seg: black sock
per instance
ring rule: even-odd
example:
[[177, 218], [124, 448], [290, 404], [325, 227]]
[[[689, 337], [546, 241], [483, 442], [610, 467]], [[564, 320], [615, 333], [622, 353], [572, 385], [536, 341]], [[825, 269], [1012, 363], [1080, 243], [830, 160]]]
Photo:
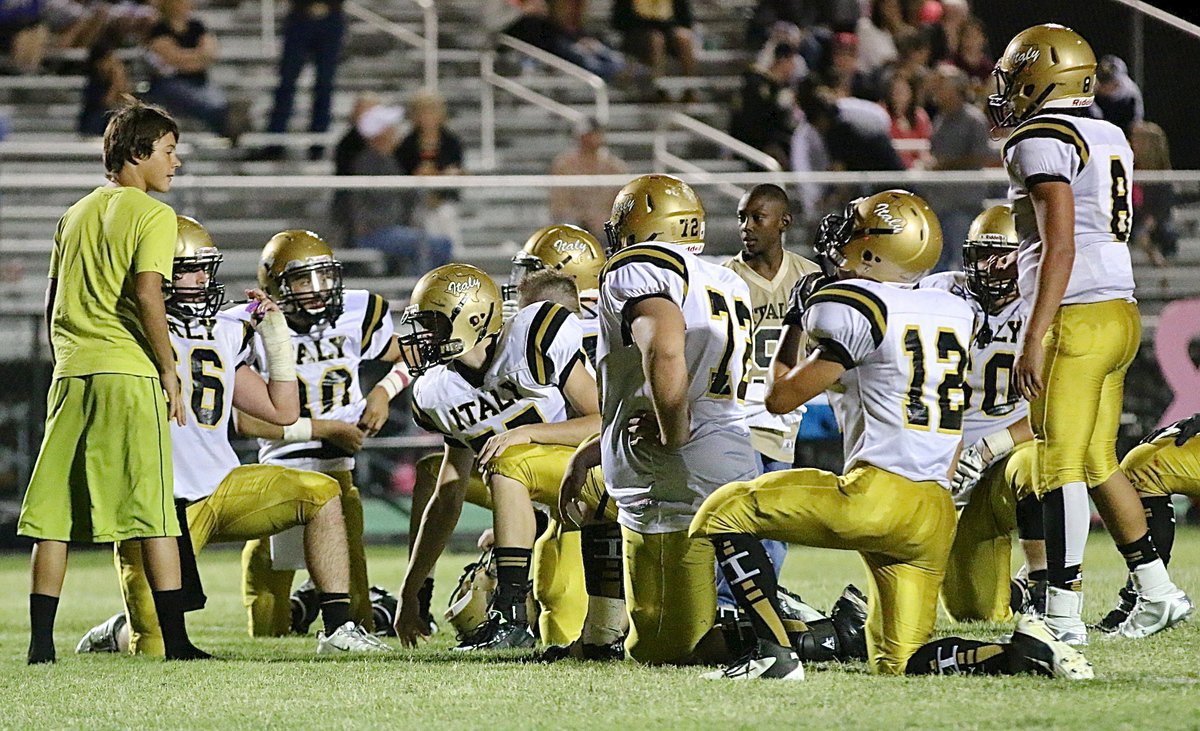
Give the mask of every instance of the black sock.
[[791, 643], [783, 624], [777, 604], [777, 582], [774, 570], [768, 555], [759, 540], [749, 534], [739, 533], [728, 533], [710, 536], [716, 551], [718, 562], [739, 605], [749, 617], [758, 637], [788, 648]]
[[1149, 531], [1140, 538], [1128, 544], [1116, 546], [1126, 561], [1128, 569], [1132, 571], [1140, 566], [1151, 563], [1160, 558]]
[[1016, 509], [1017, 530], [1019, 538], [1023, 540], [1045, 540], [1045, 528], [1043, 520], [1042, 504], [1035, 495], [1029, 495], [1017, 502]]
[[1066, 561], [1067, 545], [1065, 509], [1063, 493], [1061, 487], [1045, 495], [1042, 502], [1047, 562], [1047, 580], [1049, 586], [1074, 591], [1080, 591], [1082, 587], [1082, 575], [1081, 566], [1077, 564], [1067, 565]]
[[31, 639], [27, 657], [28, 664], [51, 663], [56, 661], [56, 657], [53, 634], [59, 597], [33, 593], [30, 595], [29, 608], [31, 628]]
[[188, 599], [183, 589], [152, 591], [157, 616], [163, 637], [166, 660], [182, 660], [203, 659], [211, 656], [192, 645], [187, 633], [185, 619], [185, 606]]
[[432, 613], [431, 609], [434, 586], [434, 581], [433, 577], [427, 577], [418, 591], [418, 608], [420, 616], [424, 618], [432, 619]]
[[1141, 500], [1146, 515], [1149, 531], [1158, 554], [1165, 564], [1169, 564], [1174, 542], [1176, 526], [1174, 510], [1170, 496], [1143, 496]]
[[492, 601], [492, 608], [511, 621], [527, 622], [526, 600], [529, 588], [529, 578], [532, 549], [512, 547], [496, 547], [493, 552], [497, 568], [497, 589]]
[[331, 634], [343, 625], [350, 621], [350, 595], [346, 592], [321, 592], [318, 598], [326, 636]]
[[622, 540], [620, 525], [614, 523], [583, 526], [581, 533], [581, 548], [586, 590], [589, 596], [617, 599], [624, 599]]
[[1047, 581], [1047, 569], [1040, 569], [1029, 571], [1027, 576], [1029, 583], [1033, 584], [1034, 583], [1043, 582]]
[[950, 637], [926, 643], [909, 658], [905, 674], [914, 675], [939, 674], [975, 674], [1004, 675], [1013, 674], [1010, 646], [996, 643]]

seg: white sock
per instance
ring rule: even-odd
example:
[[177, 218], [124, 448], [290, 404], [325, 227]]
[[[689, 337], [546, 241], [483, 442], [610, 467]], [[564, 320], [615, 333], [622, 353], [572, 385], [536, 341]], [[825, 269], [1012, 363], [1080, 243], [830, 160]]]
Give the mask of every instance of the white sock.
[[589, 604], [585, 622], [580, 637], [581, 641], [586, 644], [601, 645], [610, 644], [625, 636], [628, 626], [628, 616], [624, 600], [602, 597], [589, 596]]
[[1065, 539], [1065, 566], [1082, 565], [1084, 552], [1090, 526], [1091, 512], [1086, 483], [1081, 482], [1066, 483], [1061, 489], [1064, 507]]
[[1132, 570], [1134, 586], [1140, 596], [1150, 600], [1159, 599], [1173, 593], [1178, 590], [1170, 579], [1166, 566], [1161, 559], [1157, 559], [1152, 562], [1141, 565]]

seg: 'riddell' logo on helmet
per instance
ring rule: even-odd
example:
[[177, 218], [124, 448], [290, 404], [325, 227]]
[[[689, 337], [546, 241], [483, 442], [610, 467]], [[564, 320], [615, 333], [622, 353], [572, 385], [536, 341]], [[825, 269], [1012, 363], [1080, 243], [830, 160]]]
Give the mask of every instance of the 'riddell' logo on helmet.
[[581, 252], [586, 251], [588, 247], [583, 242], [577, 241], [566, 241], [559, 239], [554, 242], [553, 247], [556, 252], [562, 253], [572, 251], [577, 251]]
[[899, 233], [905, 226], [904, 218], [893, 215], [890, 206], [886, 203], [878, 203], [874, 210], [875, 215], [894, 231], [892, 233]]
[[470, 276], [465, 281], [457, 282], [449, 282], [446, 291], [452, 295], [459, 296], [473, 289], [478, 289], [480, 286], [480, 280], [474, 276]]
[[1035, 47], [1030, 47], [1013, 55], [1013, 63], [1016, 65], [1036, 62], [1040, 57], [1040, 50]]

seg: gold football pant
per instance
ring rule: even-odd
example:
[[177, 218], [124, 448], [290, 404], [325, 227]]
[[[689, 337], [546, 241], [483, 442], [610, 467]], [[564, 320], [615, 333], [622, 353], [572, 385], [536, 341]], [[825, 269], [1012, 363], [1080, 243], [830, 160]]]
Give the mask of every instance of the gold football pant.
[[[284, 636], [290, 632], [291, 620], [290, 594], [295, 572], [291, 570], [277, 570], [272, 568], [269, 541], [264, 537], [246, 542], [242, 556], [243, 580], [243, 601], [248, 610], [250, 635], [257, 637]], [[327, 474], [338, 482], [347, 540], [350, 572], [351, 619], [372, 632], [374, 625], [369, 595], [369, 587], [363, 535], [363, 512], [361, 498], [349, 471], [332, 471]]]
[[[429, 486], [429, 493], [431, 494], [436, 485], [439, 472], [444, 457], [443, 453], [439, 452], [422, 457], [415, 465], [416, 480]], [[468, 481], [465, 502], [487, 509], [492, 510], [492, 504], [490, 492], [477, 471], [473, 470]]]
[[1010, 600], [1012, 532], [1016, 529], [1016, 501], [1032, 493], [1033, 473], [1036, 450], [1032, 440], [1016, 446], [1011, 454], [988, 469], [970, 495], [969, 501], [959, 515], [955, 537], [951, 549], [942, 590], [942, 604], [954, 621], [976, 620], [1006, 622], [1012, 618]]
[[955, 510], [948, 490], [934, 482], [915, 482], [872, 466], [860, 466], [843, 476], [816, 469], [798, 469], [769, 473], [751, 481], [732, 483], [719, 489], [705, 501], [689, 529], [692, 536], [700, 537], [736, 533], [818, 547], [859, 551], [868, 570], [870, 585], [866, 631], [870, 667], [876, 673], [903, 675], [909, 657], [933, 636], [938, 598], [955, 529]]
[[713, 627], [716, 611], [716, 584], [713, 570], [715, 555], [711, 542], [702, 537], [692, 538], [684, 531], [656, 534], [641, 534], [622, 525], [624, 569], [624, 587], [630, 622], [630, 628], [625, 647], [630, 659], [643, 664], [690, 664], [697, 661], [694, 650]]
[[[209, 497], [191, 504], [187, 509], [188, 526], [194, 551], [198, 555], [207, 544], [250, 540], [269, 536], [292, 527], [309, 523], [326, 504], [338, 496], [339, 488], [335, 480], [324, 474], [269, 465], [247, 465], [233, 469]], [[151, 591], [143, 566], [141, 541], [126, 541], [115, 544], [115, 556], [129, 623], [131, 652], [155, 656], [164, 655], [164, 646]]]
[[[551, 525], [535, 542], [533, 555], [534, 597], [541, 608], [538, 621], [540, 637], [546, 644], [568, 644], [579, 637], [587, 611], [588, 601], [585, 585], [579, 531], [560, 531], [561, 519], [558, 513], [558, 500], [562, 479], [575, 448], [562, 445], [540, 445], [529, 444], [510, 447], [487, 466], [487, 477], [494, 474], [514, 480], [528, 489], [531, 501], [549, 509]], [[615, 523], [617, 509], [604, 490], [602, 473], [598, 467], [590, 471], [581, 496], [592, 516]]]
[[1037, 445], [1037, 491], [1041, 496], [1068, 483], [1081, 482], [1092, 488], [1102, 483], [1117, 470], [1116, 441], [1122, 407], [1124, 377], [1140, 345], [1140, 320], [1137, 305], [1123, 300], [1061, 306], [1044, 340], [1043, 392], [1030, 404], [1030, 419]]
[[1155, 496], [1176, 494], [1185, 495], [1194, 500], [1200, 500], [1200, 438], [1192, 438], [1180, 446], [1176, 446], [1172, 434], [1147, 444], [1140, 444], [1128, 453], [1121, 463], [1122, 470], [1139, 492]]

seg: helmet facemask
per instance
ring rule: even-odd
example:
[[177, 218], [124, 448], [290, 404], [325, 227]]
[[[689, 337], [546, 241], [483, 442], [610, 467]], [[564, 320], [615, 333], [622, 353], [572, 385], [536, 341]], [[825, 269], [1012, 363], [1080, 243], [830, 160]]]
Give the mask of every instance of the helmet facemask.
[[[164, 283], [163, 292], [165, 307], [169, 313], [182, 320], [186, 321], [213, 318], [224, 302], [224, 285], [216, 280], [216, 273], [223, 258], [221, 253], [214, 247], [198, 249], [193, 256], [179, 257], [174, 260], [172, 279], [170, 283]], [[195, 273], [204, 273], [203, 283], [193, 286], [182, 286], [177, 283], [179, 277]]]
[[1012, 127], [1019, 123], [1015, 110], [1015, 106], [1010, 98], [1011, 80], [1011, 75], [1005, 72], [998, 63], [991, 72], [996, 84], [996, 93], [988, 96], [987, 103], [987, 110], [994, 128], [1003, 128]]
[[397, 326], [398, 342], [404, 362], [414, 375], [420, 375], [435, 366], [447, 363], [465, 352], [463, 341], [451, 338], [453, 327], [452, 322], [446, 314], [430, 310], [421, 310], [415, 305], [411, 305], [405, 309]]
[[1009, 302], [1016, 294], [1017, 281], [1013, 269], [1014, 263], [1007, 263], [1002, 269], [996, 266], [997, 262], [1015, 252], [1017, 247], [1007, 243], [997, 243], [982, 241], [967, 241], [963, 248], [964, 269], [968, 289], [986, 310], [994, 312]]
[[532, 255], [525, 251], [520, 251], [513, 257], [509, 280], [508, 284], [502, 286], [502, 296], [504, 300], [516, 300], [519, 285], [524, 278], [535, 272], [546, 268], [544, 262], [537, 257]]
[[849, 203], [843, 213], [826, 214], [820, 221], [813, 246], [823, 271], [828, 276], [833, 276], [840, 270], [845, 268], [847, 261], [843, 248], [850, 243], [853, 232], [856, 207], [859, 199]]
[[328, 257], [315, 257], [289, 266], [278, 279], [280, 308], [291, 318], [310, 327], [322, 324], [333, 324], [343, 312], [343, 280], [341, 263]]

